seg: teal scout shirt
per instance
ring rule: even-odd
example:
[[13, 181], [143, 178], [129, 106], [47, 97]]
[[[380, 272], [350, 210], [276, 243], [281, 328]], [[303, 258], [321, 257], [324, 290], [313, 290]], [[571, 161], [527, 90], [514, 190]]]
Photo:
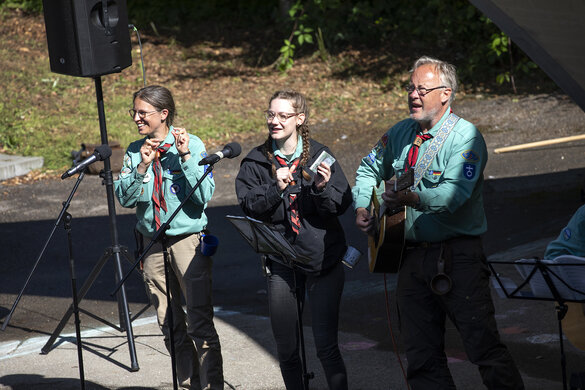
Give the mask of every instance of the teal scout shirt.
[[[405, 228], [405, 240], [435, 242], [462, 235], [481, 235], [487, 230], [487, 223], [483, 206], [483, 171], [487, 162], [487, 148], [481, 134], [471, 122], [460, 119], [427, 169], [415, 190], [421, 199], [416, 209], [408, 207]], [[398, 123], [387, 131], [378, 142], [369, 155], [363, 158], [356, 174], [356, 183], [352, 190], [355, 210], [360, 207], [370, 207], [372, 188], [378, 186], [384, 180], [391, 179], [396, 172], [402, 172], [405, 167], [408, 151], [416, 135], [420, 130], [419, 124], [410, 118]], [[447, 110], [439, 122], [428, 132], [435, 136], [451, 110]], [[418, 156], [419, 161], [432, 141], [428, 140], [421, 145]]]
[[546, 259], [553, 259], [562, 255], [570, 255], [582, 257], [585, 257], [585, 205], [579, 208], [572, 217], [565, 228], [561, 232], [556, 240], [550, 242], [546, 249], [544, 257]]
[[[147, 237], [152, 237], [156, 231], [154, 219], [154, 209], [152, 201], [153, 185], [154, 178], [151, 164], [144, 175], [139, 174], [136, 168], [141, 161], [140, 148], [145, 141], [145, 137], [130, 144], [125, 154], [123, 166], [118, 179], [114, 183], [115, 193], [122, 207], [135, 208], [138, 221], [136, 227], [138, 231]], [[167, 143], [172, 145], [161, 158], [161, 163], [163, 170], [163, 190], [168, 212], [160, 211], [161, 223], [165, 223], [204, 173], [207, 166], [199, 166], [198, 162], [207, 155], [202, 141], [196, 136], [189, 134], [189, 149], [192, 156], [185, 162], [179, 157], [171, 127], [169, 133], [162, 144]], [[203, 181], [171, 223], [167, 233], [168, 237], [199, 232], [207, 226], [207, 217], [204, 211], [207, 203], [212, 197], [215, 187], [211, 172]]]

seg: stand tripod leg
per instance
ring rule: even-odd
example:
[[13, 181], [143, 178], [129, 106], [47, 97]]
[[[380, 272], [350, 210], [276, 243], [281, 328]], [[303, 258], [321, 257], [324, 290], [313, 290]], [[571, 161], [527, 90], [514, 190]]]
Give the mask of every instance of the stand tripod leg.
[[[128, 343], [132, 371], [139, 371], [139, 366], [137, 362], [136, 353], [134, 342], [134, 338], [127, 299], [124, 286], [122, 286], [117, 295], [118, 297], [118, 304], [120, 320], [120, 323], [122, 327], [126, 332]], [[116, 262], [116, 282], [119, 282], [123, 276], [121, 265], [119, 246], [114, 254]]]
[[71, 280], [73, 302], [72, 306], [75, 317], [75, 323], [77, 347], [81, 389], [85, 390], [85, 382], [83, 361], [81, 333], [80, 328], [80, 322], [77, 291], [76, 278], [74, 263], [72, 240], [71, 231], [71, 215], [66, 212], [64, 220], [64, 227], [67, 232], [69, 255], [69, 264]]
[[[169, 337], [173, 384], [173, 389], [177, 390], [178, 386], [176, 364], [175, 339], [174, 336], [174, 321], [173, 308], [170, 295], [171, 293], [169, 279], [170, 272], [169, 268], [170, 268], [167, 244], [167, 237], [163, 234], [162, 241], [161, 239], [162, 246], [164, 266], [165, 279], [168, 320]], [[175, 297], [176, 300], [178, 297]]]
[[567, 390], [567, 384], [566, 363], [566, 359], [564, 351], [563, 335], [562, 324], [562, 320], [565, 316], [568, 309], [568, 307], [566, 304], [562, 304], [556, 307], [557, 311], [558, 326], [559, 332], [560, 349], [561, 355], [561, 364], [563, 384], [563, 390]]
[[[111, 249], [108, 253], [108, 250], [100, 259], [83, 285], [78, 294], [78, 303], [83, 299], [91, 286], [101, 271], [109, 257], [111, 256]], [[74, 310], [72, 304], [66, 312], [59, 323], [49, 339], [40, 351], [44, 354], [48, 354], [57, 337], [62, 331], [72, 315]]]
[[301, 357], [302, 374], [303, 376], [302, 381], [304, 390], [309, 390], [309, 380], [313, 378], [315, 374], [307, 372], [306, 353], [305, 349], [304, 334], [302, 318], [301, 296], [302, 292], [300, 288], [297, 283], [296, 273], [293, 268], [294, 288], [293, 294], [294, 293], [296, 302], [297, 310], [297, 319], [299, 338]]

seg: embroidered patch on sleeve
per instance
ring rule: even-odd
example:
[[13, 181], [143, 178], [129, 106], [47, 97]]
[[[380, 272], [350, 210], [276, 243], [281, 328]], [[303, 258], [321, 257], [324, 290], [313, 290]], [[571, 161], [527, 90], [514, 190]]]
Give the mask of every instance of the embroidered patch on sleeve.
[[478, 162], [480, 159], [479, 155], [474, 152], [475, 151], [470, 150], [466, 150], [461, 154], [463, 158], [467, 161], [476, 162]]
[[470, 163], [466, 163], [464, 164], [463, 165], [463, 174], [466, 179], [471, 180], [475, 177], [477, 168], [476, 165]]
[[121, 176], [123, 177], [128, 176], [131, 172], [131, 159], [129, 155], [125, 155], [124, 158], [123, 163], [123, 167], [120, 173]]
[[572, 235], [572, 233], [571, 231], [568, 227], [564, 229], [562, 234], [565, 241], [566, 240], [569, 241]]
[[371, 152], [371, 153], [366, 156], [366, 163], [371, 166], [372, 165], [373, 165], [376, 160], [376, 155], [374, 151]]
[[388, 142], [388, 138], [387, 134], [384, 134], [376, 144], [370, 153], [366, 157], [366, 161], [368, 165], [373, 165], [377, 159], [381, 158]]

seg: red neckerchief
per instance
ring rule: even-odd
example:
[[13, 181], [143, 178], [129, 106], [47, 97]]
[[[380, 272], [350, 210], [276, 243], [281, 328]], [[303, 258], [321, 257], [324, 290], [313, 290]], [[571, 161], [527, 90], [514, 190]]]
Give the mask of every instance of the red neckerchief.
[[165, 143], [167, 144], [162, 145], [157, 148], [157, 155], [154, 160], [152, 169], [153, 169], [154, 178], [153, 182], [154, 184], [154, 188], [152, 198], [154, 205], [154, 215], [156, 230], [160, 228], [161, 224], [160, 217], [160, 211], [161, 207], [166, 213], [167, 209], [166, 202], [164, 198], [164, 192], [162, 186], [162, 167], [160, 159], [168, 150], [173, 144]]
[[[297, 234], [299, 233], [300, 225], [300, 218], [298, 210], [297, 194], [291, 194], [289, 193], [290, 213], [291, 229]], [[294, 174], [300, 162], [300, 158], [295, 159], [290, 165], [285, 161], [282, 157], [275, 155], [275, 157], [279, 164], [284, 167], [288, 166], [290, 174]], [[293, 181], [289, 184], [295, 185], [295, 181]]]
[[418, 156], [420, 146], [424, 142], [432, 138], [432, 135], [428, 134], [417, 134], [410, 149], [408, 153], [407, 162], [405, 169], [406, 172], [410, 167], [414, 167], [416, 164]]

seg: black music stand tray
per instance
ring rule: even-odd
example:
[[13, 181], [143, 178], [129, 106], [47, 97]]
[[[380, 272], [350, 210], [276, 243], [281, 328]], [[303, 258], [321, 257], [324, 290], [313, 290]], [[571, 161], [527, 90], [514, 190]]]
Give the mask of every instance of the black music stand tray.
[[[564, 351], [562, 321], [566, 314], [568, 309], [566, 302], [585, 302], [585, 259], [576, 256], [564, 255], [551, 260], [541, 260], [537, 258], [512, 261], [488, 261], [489, 266], [495, 278], [494, 288], [501, 289], [507, 298], [514, 299], [522, 299], [548, 301], [553, 301], [557, 303], [556, 307], [561, 357], [561, 364], [563, 383], [563, 389], [567, 390], [566, 359]], [[495, 265], [514, 265], [523, 280], [518, 286], [509, 278], [501, 276], [495, 269]]]
[[293, 293], [295, 297], [297, 306], [297, 318], [301, 355], [301, 361], [303, 376], [303, 384], [304, 390], [309, 390], [309, 380], [313, 378], [314, 374], [307, 371], [306, 357], [302, 319], [302, 311], [299, 296], [301, 292], [296, 282], [296, 269], [302, 270], [301, 264], [306, 264], [310, 259], [300, 256], [286, 239], [273, 225], [245, 216], [233, 216], [229, 215], [225, 217], [233, 224], [243, 237], [252, 247], [256, 253], [276, 255], [272, 259], [293, 270], [294, 282], [294, 288]]

